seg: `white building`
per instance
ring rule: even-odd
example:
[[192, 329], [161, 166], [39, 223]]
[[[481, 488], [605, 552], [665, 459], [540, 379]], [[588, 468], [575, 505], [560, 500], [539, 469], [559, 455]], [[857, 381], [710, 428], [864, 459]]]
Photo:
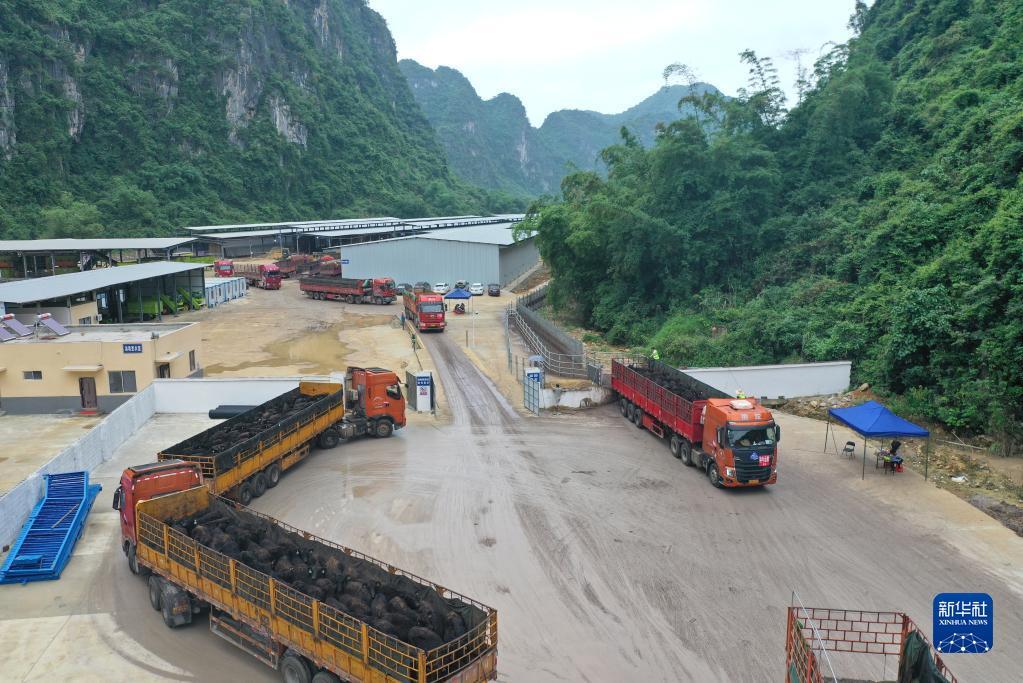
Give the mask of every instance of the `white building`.
[[347, 277], [390, 277], [399, 283], [414, 283], [419, 281], [452, 283], [462, 279], [472, 282], [507, 284], [535, 266], [540, 260], [534, 237], [530, 236], [518, 241], [514, 240], [513, 223], [502, 223], [449, 228], [415, 235], [339, 247], [343, 273]]

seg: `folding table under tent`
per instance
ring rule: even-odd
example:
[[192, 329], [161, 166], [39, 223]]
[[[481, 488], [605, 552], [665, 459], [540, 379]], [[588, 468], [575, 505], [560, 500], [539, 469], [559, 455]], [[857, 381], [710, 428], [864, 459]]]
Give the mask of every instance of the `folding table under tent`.
[[874, 401], [869, 401], [863, 404], [846, 408], [830, 408], [825, 438], [825, 451], [832, 417], [857, 433], [864, 438], [863, 461], [863, 471], [860, 478], [865, 478], [866, 449], [868, 438], [906, 437], [928, 439], [925, 451], [925, 480], [928, 474], [930, 444], [929, 431], [900, 417], [882, 405]]

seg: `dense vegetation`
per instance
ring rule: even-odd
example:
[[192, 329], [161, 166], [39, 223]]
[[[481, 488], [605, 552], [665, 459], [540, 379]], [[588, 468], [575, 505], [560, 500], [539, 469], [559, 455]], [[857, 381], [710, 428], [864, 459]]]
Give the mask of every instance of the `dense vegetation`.
[[104, 234], [158, 234], [178, 226], [261, 219], [274, 220], [374, 214], [419, 215], [513, 208], [509, 201], [468, 187], [450, 175], [442, 153], [398, 69], [393, 41], [382, 18], [359, 0], [167, 0], [158, 3], [129, 0], [9, 0], [0, 4], [0, 237], [89, 236]]
[[700, 113], [664, 127], [652, 149], [644, 149], [630, 134], [602, 154], [610, 170], [606, 180], [592, 173], [576, 173], [563, 181], [561, 198], [537, 204], [532, 224], [539, 230], [541, 251], [555, 275], [554, 299], [614, 342], [652, 346], [677, 363], [689, 365], [852, 359], [856, 381], [868, 381], [892, 395], [898, 409], [966, 431], [988, 431], [1010, 450], [1023, 443], [1023, 119], [1023, 5], [1017, 0], [878, 0], [870, 9], [858, 1], [852, 23], [858, 36], [821, 59], [801, 87], [802, 100], [787, 113], [771, 64], [746, 52], [752, 86], [732, 102], [709, 96], [695, 101]]
[[465, 180], [478, 186], [528, 198], [555, 191], [566, 174], [574, 170], [593, 170], [601, 166], [600, 151], [617, 140], [620, 127], [627, 126], [646, 144], [653, 143], [657, 123], [673, 121], [679, 116], [678, 103], [684, 95], [718, 92], [711, 86], [700, 83], [667, 86], [619, 115], [580, 110], [561, 110], [551, 113], [540, 128], [532, 128], [520, 99], [504, 92], [486, 101], [479, 97], [469, 80], [457, 70], [443, 66], [433, 70], [412, 60], [402, 60], [399, 64], [412, 89], [414, 96], [435, 130], [453, 171]]

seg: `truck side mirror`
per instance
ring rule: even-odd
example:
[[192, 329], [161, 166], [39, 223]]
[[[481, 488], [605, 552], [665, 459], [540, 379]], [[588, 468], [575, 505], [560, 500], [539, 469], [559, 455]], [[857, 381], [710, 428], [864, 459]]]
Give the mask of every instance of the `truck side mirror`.
[[123, 487], [119, 486], [114, 493], [113, 497], [112, 508], [115, 510], [120, 510], [122, 506]]
[[775, 425], [775, 441], [776, 443], [780, 443], [781, 432], [780, 425]]
[[722, 447], [726, 446], [724, 435], [724, 427], [718, 427], [716, 435], [717, 439], [718, 445]]

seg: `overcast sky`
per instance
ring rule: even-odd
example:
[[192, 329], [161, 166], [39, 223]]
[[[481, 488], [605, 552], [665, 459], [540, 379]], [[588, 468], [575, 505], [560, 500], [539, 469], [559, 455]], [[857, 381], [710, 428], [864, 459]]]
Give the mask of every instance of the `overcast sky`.
[[745, 84], [746, 72], [737, 55], [747, 47], [776, 60], [787, 91], [792, 92], [796, 64], [788, 55], [795, 50], [807, 50], [804, 61], [811, 64], [827, 41], [843, 42], [850, 37], [846, 25], [855, 0], [505, 0], [499, 3], [480, 0], [369, 0], [369, 4], [386, 18], [397, 45], [400, 58], [410, 58], [431, 67], [450, 65], [466, 75], [484, 99], [506, 91], [521, 98], [534, 125], [539, 125], [550, 111], [567, 108], [589, 109], [617, 114], [653, 93], [662, 85], [661, 71], [674, 61], [690, 65], [701, 79], [731, 95]]

